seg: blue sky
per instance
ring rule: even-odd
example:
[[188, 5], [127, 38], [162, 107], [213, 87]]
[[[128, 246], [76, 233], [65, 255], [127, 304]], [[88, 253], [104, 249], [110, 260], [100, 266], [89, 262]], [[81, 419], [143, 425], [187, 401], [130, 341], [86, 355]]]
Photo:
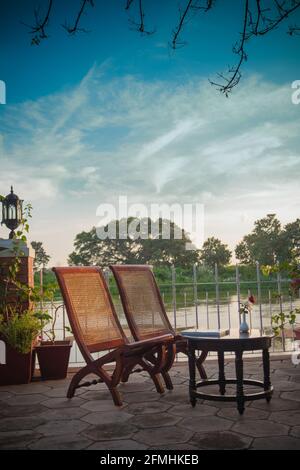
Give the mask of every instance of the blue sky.
[[[97, 223], [96, 208], [102, 202], [115, 202], [118, 195], [127, 195], [130, 202], [199, 202], [205, 204], [205, 236], [216, 235], [232, 246], [253, 226], [253, 221], [269, 212], [276, 212], [284, 223], [295, 219], [299, 214], [299, 140], [300, 106], [291, 104], [291, 83], [300, 78], [300, 37], [292, 38], [286, 34], [287, 24], [265, 37], [252, 41], [247, 49], [249, 58], [243, 69], [243, 79], [228, 100], [207, 83], [236, 59], [230, 51], [239, 31], [241, 2], [229, 1], [224, 12], [224, 2], [217, 2], [216, 8], [205, 15], [201, 14], [188, 24], [182, 36], [189, 44], [172, 54], [167, 46], [171, 31], [178, 17], [177, 1], [146, 1], [146, 24], [156, 27], [156, 34], [145, 38], [130, 29], [122, 1], [99, 2], [83, 17], [83, 25], [92, 32], [69, 38], [60, 26], [78, 3], [70, 0], [57, 2], [49, 29], [50, 37], [38, 47], [31, 46], [28, 31], [20, 22], [32, 23], [32, 9], [36, 2], [11, 0], [0, 5], [0, 78], [7, 84], [7, 104], [0, 107], [0, 192], [5, 194], [12, 182], [20, 196], [32, 202], [34, 209], [31, 238], [43, 241], [52, 258], [52, 264], [64, 263], [77, 233]], [[44, 9], [48, 2], [40, 1]], [[0, 237], [6, 233], [2, 227]]]

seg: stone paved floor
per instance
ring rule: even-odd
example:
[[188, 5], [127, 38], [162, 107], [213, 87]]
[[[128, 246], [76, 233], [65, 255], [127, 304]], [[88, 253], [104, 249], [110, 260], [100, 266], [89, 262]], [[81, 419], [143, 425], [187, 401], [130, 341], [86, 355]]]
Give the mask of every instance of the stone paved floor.
[[[243, 416], [239, 415], [233, 403], [199, 402], [193, 410], [188, 401], [188, 373], [186, 364], [176, 365], [171, 372], [174, 384], [174, 390], [161, 396], [156, 393], [152, 383], [146, 375], [134, 374], [128, 384], [121, 385], [125, 405], [120, 409], [116, 408], [110, 399], [110, 395], [103, 384], [78, 390], [76, 397], [70, 400], [65, 398], [70, 377], [63, 381], [36, 382], [27, 385], [0, 387], [0, 449], [85, 449], [108, 450], [159, 449], [174, 450], [217, 449], [300, 449], [300, 366], [293, 366], [290, 359], [271, 361], [272, 381], [275, 388], [274, 396], [270, 404], [263, 400], [248, 402]], [[249, 377], [260, 378], [262, 369], [261, 363], [250, 361], [245, 363], [245, 373]], [[207, 374], [214, 378], [217, 371], [216, 362], [206, 362]], [[234, 365], [231, 361], [226, 366], [227, 376], [233, 375]]]

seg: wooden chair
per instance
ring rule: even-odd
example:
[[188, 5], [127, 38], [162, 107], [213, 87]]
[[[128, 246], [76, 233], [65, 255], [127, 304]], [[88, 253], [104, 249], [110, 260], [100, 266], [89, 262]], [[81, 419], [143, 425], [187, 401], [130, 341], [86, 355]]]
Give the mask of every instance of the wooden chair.
[[[78, 346], [86, 362], [85, 366], [74, 375], [68, 390], [67, 397], [72, 398], [77, 388], [101, 382], [105, 383], [110, 391], [115, 405], [122, 406], [122, 401], [117, 387], [126, 370], [134, 371], [135, 366], [140, 366], [139, 371], [144, 370], [148, 372], [154, 383], [158, 392], [163, 394], [164, 390], [159, 377], [160, 371], [165, 369], [167, 358], [167, 345], [174, 340], [174, 336], [171, 332], [157, 338], [153, 337], [144, 340], [130, 343], [124, 333], [118, 318], [103, 275], [100, 269], [96, 267], [59, 267], [54, 269], [63, 297], [66, 306], [71, 328]], [[95, 374], [100, 379], [82, 383], [82, 379], [89, 374]], [[157, 356], [154, 364], [145, 359], [145, 355], [152, 354], [153, 350]], [[114, 373], [109, 373], [103, 366], [109, 363], [115, 363]], [[96, 359], [91, 354], [106, 351], [100, 358]]]
[[[136, 341], [165, 334], [174, 334], [175, 349], [171, 350], [170, 345], [168, 350], [169, 354], [169, 363], [166, 364], [169, 369], [171, 363], [173, 364], [175, 354], [180, 352], [188, 355], [187, 344], [187, 340], [181, 336], [176, 334], [169, 321], [151, 266], [147, 265], [114, 265], [110, 267], [114, 275], [119, 291], [124, 311], [133, 336]], [[207, 356], [207, 353], [202, 352], [196, 363], [200, 375], [202, 379], [208, 379], [203, 364]], [[167, 372], [167, 367], [162, 372], [167, 388], [172, 389], [172, 383]], [[127, 376], [122, 379], [126, 380]]]

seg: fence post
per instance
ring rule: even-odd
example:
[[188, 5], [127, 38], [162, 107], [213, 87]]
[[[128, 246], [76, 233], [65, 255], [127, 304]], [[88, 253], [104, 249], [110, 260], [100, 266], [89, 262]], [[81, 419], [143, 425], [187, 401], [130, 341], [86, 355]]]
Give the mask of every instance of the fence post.
[[174, 328], [176, 332], [177, 324], [176, 318], [177, 314], [176, 297], [176, 273], [175, 266], [173, 265], [171, 266], [172, 282], [172, 298], [173, 308], [174, 324]]
[[216, 262], [215, 265], [215, 275], [216, 293], [216, 299], [217, 315], [218, 325], [218, 329], [220, 329], [220, 300], [219, 287], [219, 283], [218, 266]]
[[193, 268], [193, 278], [194, 296], [195, 309], [196, 321], [196, 326], [197, 330], [199, 328], [198, 311], [198, 298], [197, 279], [197, 263], [194, 263]]
[[[279, 270], [277, 273], [277, 283], [278, 295], [279, 301], [280, 313], [283, 313], [283, 305], [281, 280], [281, 274]], [[281, 337], [282, 335], [282, 341], [283, 351], [285, 352], [286, 349], [285, 344], [285, 336], [284, 329], [283, 327]]]
[[207, 328], [208, 330], [210, 325], [209, 318], [209, 306], [208, 291], [206, 291], [206, 308], [207, 324]]
[[228, 290], [227, 292], [227, 307], [228, 317], [228, 321], [229, 329], [231, 329], [231, 318], [230, 301], [230, 294]]
[[239, 268], [237, 263], [236, 266], [236, 282], [237, 296], [238, 308], [238, 312], [239, 324], [241, 324], [240, 306], [241, 302], [240, 301], [240, 281]]
[[260, 328], [262, 331], [263, 327], [262, 308], [261, 295], [261, 286], [260, 269], [260, 265], [258, 261], [256, 261], [256, 267], [257, 285], [257, 290], [259, 306], [260, 322]]

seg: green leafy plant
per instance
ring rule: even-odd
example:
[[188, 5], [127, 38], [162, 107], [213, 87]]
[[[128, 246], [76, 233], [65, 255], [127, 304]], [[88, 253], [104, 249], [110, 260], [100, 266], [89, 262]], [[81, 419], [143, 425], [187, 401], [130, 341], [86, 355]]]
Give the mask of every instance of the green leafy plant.
[[271, 319], [272, 321], [272, 328], [275, 335], [277, 336], [281, 335], [284, 329], [287, 325], [293, 326], [296, 322], [296, 315], [300, 313], [300, 309], [295, 308], [297, 309], [292, 310], [288, 313], [281, 312], [277, 314], [272, 315]]
[[20, 313], [11, 308], [9, 312], [9, 321], [2, 315], [0, 315], [0, 333], [9, 345], [20, 353], [25, 354], [29, 353], [31, 349], [33, 341], [37, 338], [40, 330], [40, 323], [37, 318], [33, 315], [32, 311], [27, 310]]

